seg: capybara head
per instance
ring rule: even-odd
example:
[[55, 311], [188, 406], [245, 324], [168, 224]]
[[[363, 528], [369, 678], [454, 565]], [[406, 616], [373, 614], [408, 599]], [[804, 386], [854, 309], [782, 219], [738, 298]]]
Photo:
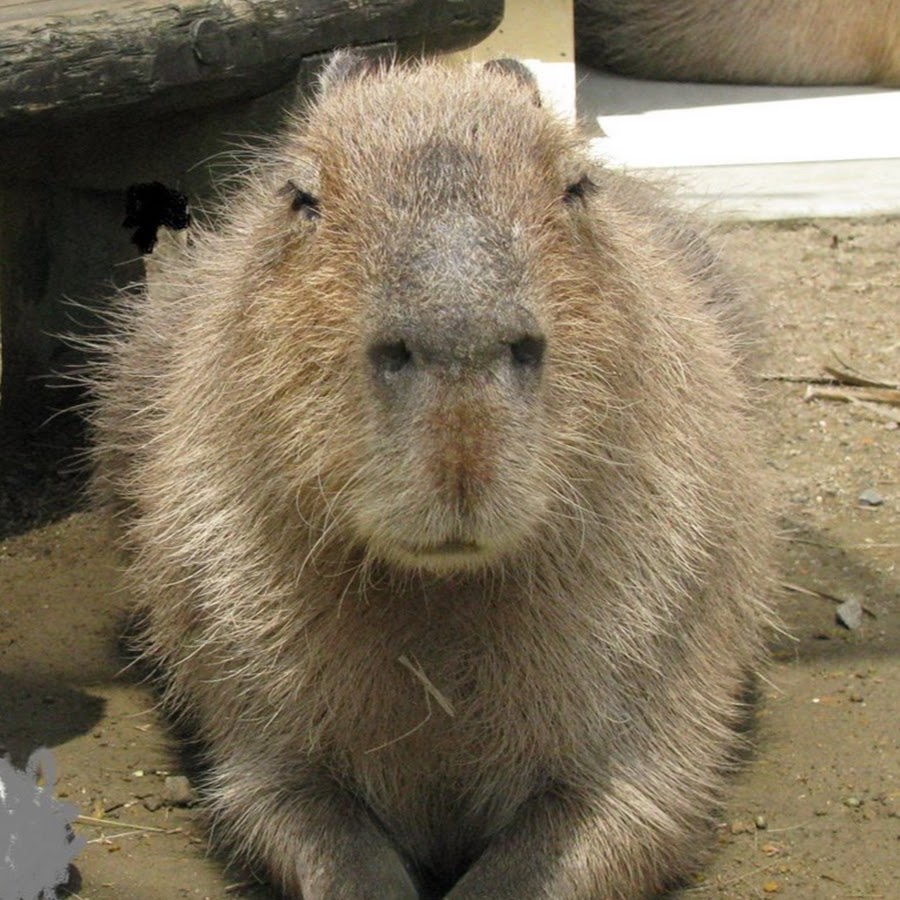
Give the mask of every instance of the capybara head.
[[[309, 503], [320, 503], [374, 555], [406, 567], [440, 570], [484, 566], [521, 545], [556, 513], [577, 518], [578, 502], [567, 484], [572, 477], [573, 443], [586, 452], [585, 414], [594, 420], [609, 402], [605, 377], [593, 378], [589, 401], [583, 383], [587, 372], [613, 374], [608, 359], [624, 339], [615, 297], [590, 311], [591, 323], [579, 321], [586, 300], [609, 279], [597, 260], [603, 238], [592, 225], [592, 164], [570, 130], [539, 105], [531, 78], [515, 66], [489, 66], [469, 74], [434, 68], [387, 72], [348, 68], [337, 63], [325, 74], [323, 92], [304, 125], [283, 142], [249, 239], [255, 256], [243, 285], [249, 327], [266, 333], [268, 352], [250, 363], [280, 385], [272, 400], [280, 425], [269, 433], [291, 467], [307, 456], [329, 489], [305, 495]], [[354, 82], [365, 79], [364, 96]]]

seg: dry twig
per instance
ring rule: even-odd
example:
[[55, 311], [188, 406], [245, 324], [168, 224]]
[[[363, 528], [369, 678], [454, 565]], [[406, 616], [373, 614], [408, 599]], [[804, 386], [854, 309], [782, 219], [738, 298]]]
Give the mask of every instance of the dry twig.
[[815, 384], [826, 385], [833, 385], [837, 383], [833, 377], [827, 376], [800, 375], [795, 374], [770, 373], [759, 376], [762, 381], [769, 381], [791, 383]]
[[900, 384], [897, 383], [874, 380], [864, 376], [854, 374], [848, 371], [832, 366], [824, 365], [823, 370], [830, 376], [830, 380], [839, 384], [860, 387], [883, 388], [896, 390], [900, 388]]
[[686, 889], [684, 893], [696, 893], [721, 890], [739, 883], [747, 879], [765, 872], [780, 864], [782, 864], [777, 860], [766, 865], [754, 869], [741, 875], [722, 882], [717, 882], [714, 884], [706, 884]]
[[455, 717], [455, 710], [450, 700], [443, 694], [439, 690], [428, 677], [419, 664], [412, 661], [405, 654], [398, 657], [398, 662], [412, 673], [414, 677], [422, 683], [426, 690], [435, 700], [448, 716]]
[[131, 829], [135, 831], [153, 832], [167, 834], [176, 833], [181, 829], [168, 829], [155, 826], [143, 825], [122, 822], [117, 820], [95, 817], [84, 815], [78, 815], [75, 821], [78, 823], [95, 826], [112, 826]]
[[[846, 602], [846, 598], [841, 598], [823, 591], [803, 587], [803, 586], [788, 582], [781, 582], [781, 587], [790, 592], [826, 600], [839, 605]], [[876, 614], [866, 607], [861, 605], [863, 613], [873, 619], [877, 619]]]
[[882, 387], [855, 387], [851, 388], [835, 387], [817, 387], [809, 386], [803, 399], [807, 402], [816, 399], [832, 400], [853, 403], [880, 403], [900, 407], [900, 390]]

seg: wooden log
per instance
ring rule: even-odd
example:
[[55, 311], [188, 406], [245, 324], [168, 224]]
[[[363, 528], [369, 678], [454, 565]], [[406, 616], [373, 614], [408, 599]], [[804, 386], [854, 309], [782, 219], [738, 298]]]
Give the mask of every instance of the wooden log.
[[70, 122], [94, 114], [137, 109], [143, 116], [201, 107], [264, 94], [290, 79], [304, 57], [339, 46], [393, 41], [404, 52], [445, 50], [470, 45], [491, 31], [502, 17], [503, 0], [264, 0], [191, 0], [177, 5], [153, 0], [118, 0], [102, 4], [92, 0], [0, 0], [0, 135], [29, 129], [35, 122]]

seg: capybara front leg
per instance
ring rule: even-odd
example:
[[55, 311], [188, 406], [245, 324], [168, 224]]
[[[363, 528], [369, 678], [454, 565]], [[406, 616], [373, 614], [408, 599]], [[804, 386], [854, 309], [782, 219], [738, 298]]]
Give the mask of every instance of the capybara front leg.
[[633, 900], [650, 897], [663, 889], [691, 846], [684, 820], [677, 822], [632, 786], [612, 785], [609, 795], [592, 799], [568, 797], [563, 793], [542, 795], [528, 803], [509, 827], [495, 837], [484, 854], [448, 894], [446, 900]]
[[220, 780], [218, 790], [213, 792], [212, 803], [217, 833], [241, 852], [250, 863], [264, 865], [273, 881], [293, 900], [418, 900], [419, 892], [399, 851], [366, 810], [344, 791], [326, 780], [293, 788], [258, 779]]

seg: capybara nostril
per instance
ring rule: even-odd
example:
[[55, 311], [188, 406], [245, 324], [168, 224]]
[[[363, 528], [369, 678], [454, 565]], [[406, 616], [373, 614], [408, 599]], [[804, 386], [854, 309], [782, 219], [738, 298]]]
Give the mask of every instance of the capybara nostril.
[[377, 376], [389, 376], [396, 375], [413, 366], [413, 356], [405, 341], [398, 340], [396, 341], [379, 341], [371, 344], [368, 350], [368, 357]]
[[524, 369], [539, 370], [543, 362], [546, 348], [546, 340], [542, 337], [527, 335], [509, 343], [509, 347], [512, 359], [515, 364]]

